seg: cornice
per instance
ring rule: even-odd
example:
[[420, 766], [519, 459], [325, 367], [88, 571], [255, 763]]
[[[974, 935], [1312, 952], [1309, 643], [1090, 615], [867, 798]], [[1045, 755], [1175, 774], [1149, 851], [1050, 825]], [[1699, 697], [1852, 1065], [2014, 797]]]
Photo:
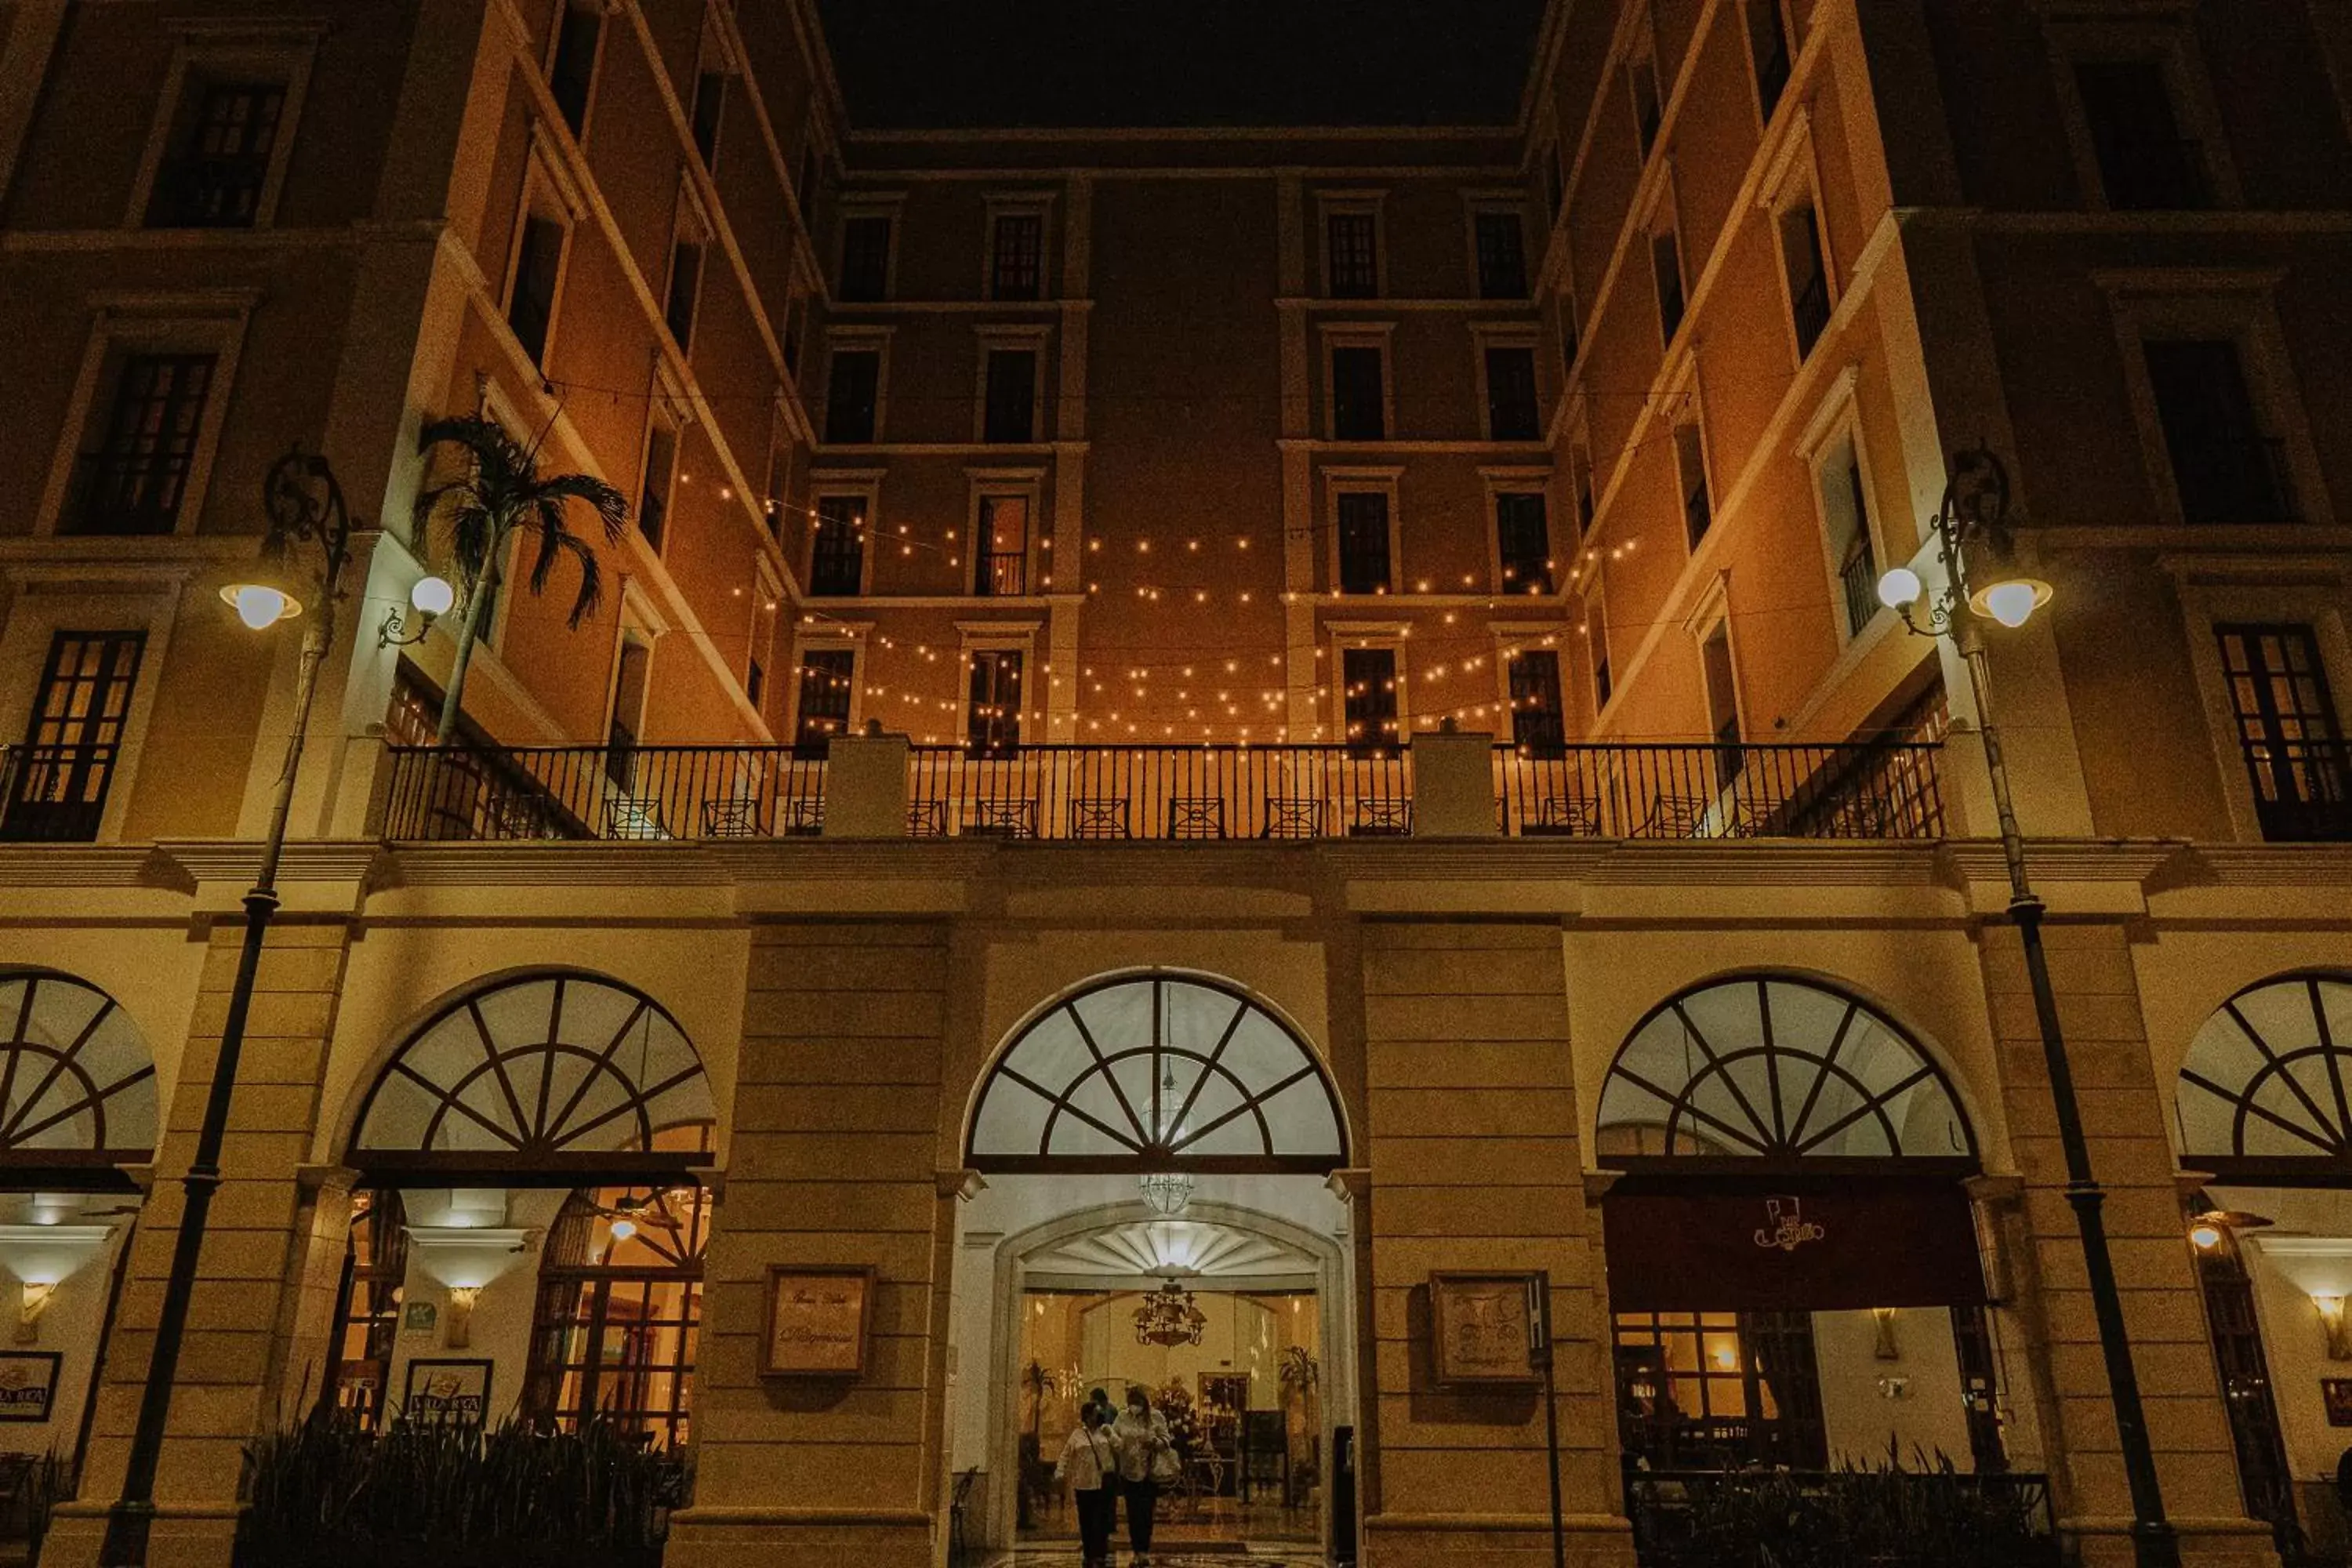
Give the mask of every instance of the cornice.
[[78, 845], [23, 844], [0, 846], [0, 888], [46, 888], [76, 887], [96, 889], [176, 888], [184, 892], [193, 885], [155, 847], [145, 845]]

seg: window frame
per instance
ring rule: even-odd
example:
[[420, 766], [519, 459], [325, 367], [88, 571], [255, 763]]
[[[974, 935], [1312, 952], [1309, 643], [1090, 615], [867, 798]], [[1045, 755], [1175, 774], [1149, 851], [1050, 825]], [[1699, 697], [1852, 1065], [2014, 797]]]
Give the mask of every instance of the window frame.
[[[1397, 595], [1407, 578], [1403, 568], [1401, 483], [1406, 468], [1402, 465], [1367, 466], [1330, 466], [1321, 469], [1325, 493], [1324, 512], [1328, 539], [1325, 553], [1327, 593], [1332, 599], [1352, 601]], [[1388, 526], [1388, 580], [1385, 590], [1360, 593], [1343, 590], [1340, 507], [1342, 494], [1381, 494], [1386, 500]]]
[[[1055, 193], [1041, 191], [990, 195], [983, 199], [979, 299], [995, 302], [1046, 305], [1055, 299], [1053, 268], [1053, 216]], [[1034, 216], [1039, 225], [1036, 292], [1028, 296], [1001, 294], [998, 289], [997, 243], [1000, 219]]]
[[856, 735], [862, 725], [868, 647], [865, 626], [843, 626], [835, 625], [822, 630], [796, 634], [793, 641], [790, 669], [791, 695], [784, 730], [789, 744], [797, 752], [812, 744], [801, 732], [806, 715], [803, 710], [808, 655], [845, 652], [851, 655], [849, 701], [843, 734]]
[[[1321, 298], [1326, 300], [1376, 300], [1390, 297], [1391, 284], [1386, 249], [1387, 227], [1384, 216], [1385, 190], [1318, 190], [1317, 194], [1317, 244]], [[1331, 219], [1339, 216], [1369, 216], [1372, 225], [1372, 286], [1369, 293], [1339, 293], [1335, 286], [1331, 237]]]
[[[1692, 320], [1690, 282], [1687, 257], [1681, 242], [1677, 193], [1670, 171], [1660, 180], [1643, 225], [1645, 239], [1643, 257], [1652, 287], [1652, 299], [1661, 333], [1661, 352], [1670, 354]], [[1671, 241], [1675, 258], [1677, 291], [1676, 321], [1670, 324], [1665, 320], [1664, 299], [1659, 289], [1661, 273], [1657, 264], [1657, 245], [1662, 238]]]
[[1033, 679], [1042, 673], [1034, 654], [1039, 622], [962, 622], [958, 624], [957, 716], [952, 744], [967, 751], [975, 749], [971, 734], [973, 717], [971, 683], [975, 654], [1018, 654], [1022, 690], [1013, 719], [1013, 737], [1009, 746], [990, 749], [989, 755], [1017, 755], [1024, 747], [1044, 742], [1028, 732], [1033, 710], [1038, 729], [1050, 728], [1050, 713], [1041, 700], [1033, 710]]
[[[1549, 656], [1554, 660], [1562, 751], [1570, 744], [1570, 720], [1575, 675], [1571, 659], [1562, 645], [1563, 627], [1557, 622], [1496, 622], [1487, 626], [1492, 645], [1496, 710], [1508, 728], [1509, 742], [1515, 749], [1530, 743], [1518, 741], [1516, 700], [1512, 690], [1514, 668], [1519, 657], [1531, 653]], [[1504, 728], [1496, 727], [1497, 744], [1503, 742]]]
[[[1545, 443], [1548, 437], [1540, 370], [1540, 328], [1526, 323], [1473, 323], [1474, 368], [1481, 439], [1490, 444], [1517, 446]], [[1497, 434], [1488, 353], [1496, 351], [1525, 351], [1528, 354], [1532, 399], [1533, 434], [1525, 437], [1507, 437]]]
[[[1769, 127], [1778, 117], [1780, 110], [1790, 101], [1790, 89], [1794, 84], [1796, 62], [1801, 47], [1791, 15], [1780, 0], [1740, 0], [1739, 14], [1750, 82], [1755, 93], [1759, 129]], [[1758, 57], [1757, 12], [1768, 8], [1776, 24], [1785, 74], [1770, 105], [1766, 105], [1763, 83], [1763, 60]]]
[[[2311, 626], [2332, 696], [2340, 706], [2352, 691], [2352, 575], [2332, 563], [2319, 566], [2307, 558], [2297, 558], [2307, 569], [2284, 581], [2277, 555], [2199, 555], [2164, 559], [2181, 603], [2181, 626], [2220, 782], [2222, 805], [2236, 843], [2268, 844], [2240, 740], [2235, 710], [2220, 651], [2219, 628], [2239, 623], [2301, 623]], [[2352, 714], [2338, 710], [2337, 723], [2352, 735]]]
[[[1384, 445], [1399, 440], [1396, 430], [1392, 347], [1396, 323], [1335, 322], [1320, 324], [1323, 395], [1321, 422], [1326, 441], [1344, 445]], [[1341, 348], [1376, 350], [1381, 359], [1382, 433], [1376, 440], [1339, 435], [1335, 352]]]
[[1402, 752], [1411, 741], [1412, 717], [1409, 699], [1409, 625], [1402, 622], [1327, 622], [1323, 628], [1328, 660], [1328, 709], [1329, 733], [1339, 747], [1349, 746], [1346, 701], [1346, 653], [1352, 651], [1387, 650], [1392, 661], [1397, 731], [1395, 740], [1385, 743], [1391, 752]]
[[[1863, 426], [1857, 369], [1848, 365], [1825, 393], [1795, 448], [1807, 473], [1829, 591], [1832, 617], [1840, 650], [1864, 639], [1888, 612], [1874, 593], [1876, 575], [1893, 565], [1907, 561], [1916, 549], [1900, 550], [1901, 541], [1884, 538], [1878, 486]], [[1851, 625], [1840, 554], [1832, 542], [1824, 489], [1827, 459], [1843, 445], [1850, 442], [1860, 478], [1864, 511], [1857, 525], [1873, 562], [1872, 614], [1858, 629]]]
[[174, 152], [171, 144], [192, 79], [212, 68], [236, 75], [284, 76], [284, 93], [267, 173], [256, 201], [254, 230], [273, 228], [318, 52], [327, 24], [294, 21], [214, 22], [191, 18], [163, 22], [176, 37], [121, 227], [143, 229], [163, 169]]
[[[558, 109], [557, 121], [575, 143], [583, 146], [593, 122], [602, 82], [602, 58], [610, 41], [613, 16], [609, 0], [557, 0], [554, 15], [539, 58], [541, 79]], [[589, 66], [579, 125], [576, 129], [562, 116], [561, 101], [556, 96], [555, 67], [561, 48], [563, 14], [575, 11], [592, 13], [597, 16], [597, 37]]]
[[[677, 411], [668, 405], [669, 400], [657, 390], [650, 399], [641, 439], [632, 519], [633, 531], [656, 559], [663, 559], [675, 532], [677, 492], [687, 425]], [[669, 442], [669, 470], [664, 480], [658, 525], [653, 535], [647, 535], [644, 523], [645, 506], [651, 490], [652, 467], [657, 436], [667, 435]]]
[[[574, 231], [586, 212], [578, 189], [564, 172], [560, 162], [540, 140], [537, 129], [508, 244], [506, 262], [499, 291], [498, 323], [512, 339], [540, 381], [558, 342]], [[557, 225], [562, 231], [541, 346], [534, 357], [512, 324], [512, 314], [529, 225], [535, 217]]]
[[[662, 295], [662, 320], [679, 358], [691, 359], [694, 338], [701, 321], [701, 303], [709, 271], [709, 253], [715, 239], [714, 226], [690, 181], [681, 181], [677, 201]], [[682, 337], [677, 334], [676, 317], [680, 251], [690, 247], [695, 255], [691, 296], [686, 303], [686, 331]]]
[[[856, 471], [816, 469], [811, 472], [808, 500], [808, 535], [805, 549], [801, 552], [804, 570], [801, 581], [805, 598], [830, 600], [872, 597], [880, 528], [879, 499], [883, 476], [879, 470]], [[865, 502], [865, 535], [860, 552], [858, 588], [855, 595], [818, 594], [814, 588], [817, 538], [824, 501], [837, 498], [854, 498]]]
[[[1603, 571], [1597, 565], [1586, 576], [1580, 595], [1583, 621], [1576, 627], [1584, 643], [1586, 671], [1585, 690], [1592, 702], [1593, 723], [1596, 730], [1622, 689], [1610, 634], [1612, 629], [1607, 603]], [[1591, 628], [1596, 612], [1601, 622], [1597, 639]], [[1596, 660], [1592, 654], [1597, 642], [1600, 657]]]
[[2153, 8], [2105, 16], [2044, 17], [2042, 25], [2072, 163], [2085, 210], [2094, 213], [2132, 212], [2112, 206], [2074, 68], [2077, 62], [2122, 62], [2154, 58], [2161, 68], [2181, 135], [2196, 143], [2196, 173], [2202, 175], [2210, 199], [2201, 210], [2239, 208], [2245, 201], [2225, 130], [2187, 7], [2172, 12]]
[[[965, 538], [970, 541], [970, 563], [963, 574], [969, 596], [996, 602], [1039, 597], [1047, 590], [1041, 579], [1048, 552], [1042, 542], [1045, 536], [1043, 507], [1045, 470], [1041, 467], [999, 468], [967, 468], [968, 498]], [[978, 593], [978, 559], [984, 553], [982, 529], [986, 501], [1001, 498], [1019, 498], [1029, 505], [1029, 524], [1022, 552], [1024, 593], [1017, 595]]]
[[[1052, 437], [1045, 426], [1047, 401], [1045, 384], [1049, 368], [1048, 351], [1053, 334], [1050, 326], [1041, 325], [986, 325], [975, 329], [977, 346], [971, 440], [974, 445], [1016, 448], [1052, 445]], [[1032, 353], [1034, 362], [1028, 439], [1017, 442], [992, 441], [988, 437], [989, 374], [992, 355], [999, 352]]]
[[[1535, 257], [1531, 250], [1524, 198], [1520, 193], [1496, 190], [1465, 193], [1465, 232], [1469, 285], [1463, 298], [1498, 304], [1532, 304], [1536, 277]], [[1507, 219], [1514, 224], [1518, 234], [1520, 279], [1517, 292], [1487, 293], [1478, 230], [1482, 220]]]
[[[1552, 492], [1558, 470], [1549, 464], [1479, 468], [1485, 500], [1491, 593], [1517, 599], [1547, 599], [1559, 592], [1566, 578], [1559, 564], [1562, 558], [1554, 518], [1556, 507]], [[1537, 495], [1543, 502], [1547, 585], [1535, 593], [1506, 582], [1501, 546], [1501, 502], [1504, 495]]]
[[[831, 325], [825, 331], [826, 359], [823, 398], [819, 405], [824, 414], [819, 426], [819, 445], [852, 450], [862, 450], [885, 444], [887, 438], [892, 327]], [[877, 354], [873, 423], [867, 440], [838, 442], [833, 438], [831, 429], [834, 372], [836, 357], [844, 353], [870, 353]]]
[[[904, 194], [858, 193], [842, 196], [834, 217], [834, 297], [836, 306], [850, 309], [889, 303], [898, 300], [898, 270], [902, 248]], [[876, 296], [853, 298], [846, 286], [849, 277], [849, 241], [852, 224], [861, 220], [886, 220], [889, 226], [883, 261], [881, 289]]]

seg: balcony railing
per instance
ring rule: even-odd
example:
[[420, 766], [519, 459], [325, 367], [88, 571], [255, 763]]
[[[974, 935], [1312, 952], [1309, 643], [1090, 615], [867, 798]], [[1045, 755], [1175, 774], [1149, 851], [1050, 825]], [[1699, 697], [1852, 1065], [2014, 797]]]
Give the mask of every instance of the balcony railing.
[[1881, 607], [1877, 588], [1878, 574], [1873, 547], [1866, 536], [1854, 541], [1840, 566], [1840, 579], [1849, 635], [1858, 637]]
[[1359, 753], [1342, 746], [1115, 747], [1039, 745], [1002, 755], [979, 754], [956, 747], [915, 747], [910, 755], [909, 833], [915, 837], [1085, 839], [1298, 839], [1334, 837], [1402, 837], [1412, 832], [1411, 757], [1402, 752]]
[[174, 531], [194, 457], [184, 450], [135, 453], [92, 453], [79, 457], [62, 519], [62, 531], [75, 533], [125, 536], [167, 534]]
[[796, 754], [793, 746], [660, 746], [640, 745], [478, 749], [463, 746], [394, 748], [385, 834], [393, 839], [594, 839], [743, 838], [814, 835], [822, 826], [824, 762]]
[[1498, 747], [1496, 759], [1502, 831], [1514, 836], [1652, 839], [1771, 837], [1929, 840], [1942, 836], [1943, 821], [1937, 770], [1941, 746], [1924, 743], [1845, 746], [1719, 744], [1577, 745], [1548, 755]]
[[983, 552], [978, 558], [975, 577], [975, 594], [980, 596], [1021, 596], [1027, 592], [1025, 551]]
[[2264, 839], [2274, 841], [2352, 841], [2352, 746], [2340, 740], [2310, 740], [2247, 742], [2243, 748]]

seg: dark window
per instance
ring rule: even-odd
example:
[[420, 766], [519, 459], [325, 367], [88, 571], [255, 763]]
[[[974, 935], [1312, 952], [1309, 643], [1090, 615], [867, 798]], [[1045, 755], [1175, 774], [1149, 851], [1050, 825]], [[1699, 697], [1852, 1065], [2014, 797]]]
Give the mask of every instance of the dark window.
[[1507, 661], [1514, 744], [1536, 754], [1557, 754], [1566, 742], [1558, 655], [1546, 649], [1521, 649]]
[[1859, 636], [1881, 607], [1876, 592], [1877, 574], [1866, 489], [1856, 451], [1850, 438], [1832, 452], [1822, 468], [1821, 488], [1832, 552], [1837, 562], [1845, 618], [1850, 635]]
[[532, 362], [543, 365], [566, 236], [565, 226], [556, 220], [527, 215], [518, 247], [507, 318], [509, 325]]
[[1613, 689], [1606, 622], [1605, 602], [1598, 594], [1587, 600], [1585, 627], [1593, 684], [1596, 712], [1608, 704]]
[[158, 173], [147, 220], [151, 226], [203, 227], [251, 227], [257, 221], [284, 107], [285, 87], [278, 83], [191, 81], [187, 126], [177, 133], [173, 157]]
[[[593, 1419], [608, 1423], [623, 1438], [672, 1453], [684, 1453], [688, 1440], [703, 1290], [703, 1260], [710, 1202], [707, 1189], [690, 1185], [650, 1190], [614, 1187], [572, 1193], [550, 1230], [541, 1270], [522, 1409], [528, 1418], [570, 1431]], [[614, 1235], [625, 1216], [630, 1227]]]
[[886, 215], [866, 215], [844, 218], [839, 298], [845, 302], [871, 302], [885, 300], [888, 289], [893, 219]]
[[823, 756], [832, 738], [846, 733], [852, 707], [856, 656], [853, 648], [804, 651], [802, 660], [798, 710], [795, 730], [795, 747], [803, 755]]
[[1683, 321], [1685, 312], [1685, 297], [1676, 236], [1672, 231], [1653, 235], [1652, 241], [1654, 282], [1661, 327], [1662, 341], [1671, 343]]
[[1034, 412], [1038, 355], [1034, 350], [989, 350], [986, 357], [982, 440], [992, 443], [1027, 443], [1034, 440]]
[[1543, 157], [1548, 216], [1556, 223], [1563, 208], [1565, 177], [1559, 148], [1556, 143], [1546, 148]]
[[1712, 523], [1711, 500], [1707, 484], [1701, 432], [1696, 423], [1678, 426], [1674, 433], [1678, 481], [1686, 524], [1686, 542], [1695, 551]]
[[163, 534], [174, 531], [194, 461], [216, 361], [211, 354], [135, 354], [122, 361], [100, 449], [80, 458], [76, 492], [60, 521], [65, 532], [115, 534]]
[[705, 70], [697, 76], [691, 116], [692, 139], [707, 170], [715, 172], [717, 149], [729, 79], [724, 72]]
[[1596, 504], [1591, 460], [1587, 451], [1581, 446], [1571, 448], [1571, 471], [1575, 492], [1580, 537], [1591, 529], [1596, 510]]
[[864, 497], [835, 495], [819, 498], [813, 542], [809, 592], [814, 595], [857, 595], [863, 592], [864, 547], [867, 506]]
[[1769, 121], [1776, 110], [1791, 74], [1790, 51], [1780, 0], [1748, 0], [1747, 21], [1762, 116]]
[[1710, 732], [1716, 741], [1719, 787], [1727, 787], [1742, 770], [1744, 760], [1735, 673], [1727, 627], [1719, 624], [1703, 644], [1702, 658]]
[[605, 772], [614, 784], [625, 790], [631, 788], [635, 768], [635, 750], [639, 741], [649, 681], [651, 646], [633, 634], [625, 637], [619, 647], [604, 762]]
[[804, 223], [813, 223], [812, 204], [815, 196], [819, 160], [812, 131], [810, 142], [803, 148], [796, 172], [794, 185], [795, 201]]
[[967, 731], [968, 744], [974, 752], [1003, 752], [1017, 750], [1021, 743], [1022, 652], [1016, 649], [983, 649], [971, 652]]
[[1025, 570], [1029, 528], [1030, 499], [1024, 495], [992, 495], [980, 498], [974, 593], [982, 596], [1018, 596], [1026, 592]]
[[383, 1188], [355, 1193], [334, 1331], [332, 1373], [335, 1404], [367, 1429], [375, 1429], [386, 1412], [386, 1394], [400, 1312], [407, 1259], [405, 1221], [398, 1189]]
[[704, 258], [704, 246], [682, 240], [674, 245], [665, 315], [672, 336], [681, 351], [690, 350]]
[[794, 300], [787, 308], [782, 349], [783, 362], [788, 374], [796, 375], [800, 366], [801, 347], [805, 312], [800, 300]]
[[9, 841], [87, 842], [97, 838], [143, 650], [144, 632], [58, 632], [54, 635], [22, 748], [0, 768], [6, 779], [5, 816], [0, 816], [0, 838]]
[[2265, 839], [2279, 840], [2352, 840], [2352, 769], [2313, 629], [2305, 625], [2228, 625], [2216, 627], [2240, 742], [2246, 762]]
[[1331, 351], [1332, 408], [1333, 439], [1344, 441], [1379, 441], [1385, 438], [1385, 407], [1384, 350], [1371, 346], [1338, 346]]
[[755, 653], [748, 660], [745, 680], [745, 695], [750, 705], [756, 710], [761, 707], [764, 692], [765, 667], [761, 658]]
[[1525, 249], [1521, 220], [1517, 212], [1485, 212], [1475, 215], [1478, 292], [1481, 299], [1524, 299], [1528, 293]]
[[1039, 299], [1043, 284], [1043, 217], [1038, 214], [1003, 214], [994, 220], [992, 240], [991, 292], [994, 299], [1009, 300], [1030, 300]]
[[1373, 298], [1379, 293], [1378, 234], [1376, 216], [1369, 212], [1329, 213], [1327, 221], [1327, 267], [1329, 295], [1336, 298]]
[[2143, 60], [2077, 61], [2074, 74], [2107, 205], [2116, 210], [2195, 209], [2208, 205], [2198, 147], [2181, 136], [2161, 61]]
[[1521, 593], [1549, 593], [1553, 587], [1546, 498], [1539, 492], [1497, 493], [1496, 506], [1498, 553], [1504, 591]]
[[1580, 346], [1580, 328], [1576, 302], [1572, 295], [1561, 293], [1557, 304], [1563, 382], [1573, 370]]
[[1337, 496], [1340, 592], [1351, 594], [1384, 593], [1390, 589], [1391, 570], [1389, 496], [1380, 491], [1345, 491]]
[[1489, 439], [1500, 441], [1528, 441], [1540, 438], [1534, 349], [1521, 346], [1487, 347], [1484, 353], [1487, 387]]
[[836, 350], [832, 353], [827, 391], [826, 441], [833, 444], [864, 444], [876, 439], [881, 354], [877, 350]]
[[601, 0], [573, 1], [562, 6], [558, 19], [557, 41], [549, 77], [551, 90], [565, 122], [576, 137], [583, 131], [595, 71], [602, 23]]
[[1354, 648], [1342, 651], [1343, 704], [1346, 745], [1353, 752], [1368, 752], [1394, 747], [1399, 742], [1399, 701], [1395, 651], [1388, 648]]
[[1628, 83], [1635, 116], [1638, 144], [1642, 155], [1646, 158], [1654, 146], [1662, 123], [1663, 106], [1657, 72], [1654, 61], [1645, 58], [1632, 62], [1628, 68]]
[[1831, 311], [1826, 267], [1816, 213], [1810, 205], [1794, 206], [1782, 214], [1780, 219], [1781, 247], [1801, 361], [1809, 356], [1827, 326]]
[[658, 553], [662, 546], [677, 457], [677, 435], [665, 425], [656, 421], [649, 428], [638, 512], [638, 526], [649, 547]]
[[2294, 520], [2296, 512], [2282, 444], [2264, 436], [2251, 397], [2237, 344], [2228, 339], [2145, 342], [2146, 361], [2184, 519], [2190, 523], [2271, 522]]

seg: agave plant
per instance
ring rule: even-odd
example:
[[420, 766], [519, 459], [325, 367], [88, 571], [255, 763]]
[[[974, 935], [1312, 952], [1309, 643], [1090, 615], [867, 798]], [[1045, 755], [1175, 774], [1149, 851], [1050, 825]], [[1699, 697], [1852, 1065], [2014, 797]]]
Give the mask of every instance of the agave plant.
[[576, 473], [541, 474], [537, 446], [524, 447], [496, 422], [476, 415], [429, 421], [419, 433], [420, 453], [450, 444], [467, 455], [464, 473], [424, 490], [416, 501], [416, 520], [426, 539], [438, 531], [464, 593], [452, 668], [438, 726], [437, 743], [447, 745], [457, 725], [467, 669], [495, 594], [510, 542], [520, 533], [536, 534], [537, 543], [527, 582], [533, 595], [543, 593], [560, 560], [568, 555], [577, 563], [580, 576], [568, 619], [573, 628], [595, 611], [603, 594], [601, 567], [594, 543], [571, 528], [571, 509], [575, 501], [587, 507], [600, 522], [606, 543], [618, 543], [628, 521], [628, 504], [618, 489], [591, 476]]

